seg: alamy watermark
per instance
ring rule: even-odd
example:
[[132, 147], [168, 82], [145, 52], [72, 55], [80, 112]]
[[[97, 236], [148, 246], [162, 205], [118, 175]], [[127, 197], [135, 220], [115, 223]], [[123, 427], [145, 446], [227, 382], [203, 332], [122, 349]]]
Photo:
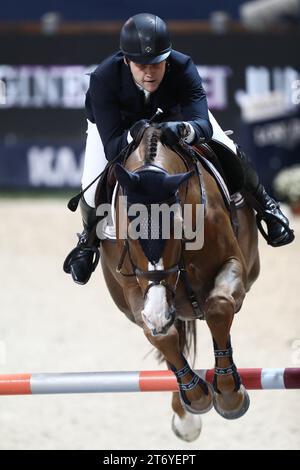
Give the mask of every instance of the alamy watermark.
[[[127, 196], [120, 196], [118, 207], [118, 232], [116, 235], [118, 239], [124, 239], [129, 238], [135, 240], [141, 239], [146, 240], [164, 239], [165, 240], [184, 238], [186, 250], [199, 250], [203, 247], [204, 241], [204, 204], [184, 204], [183, 209], [179, 203], [175, 203], [171, 205], [164, 203], [159, 204], [157, 203], [147, 205], [139, 203], [128, 205]], [[100, 240], [107, 238], [105, 231], [106, 226], [113, 226], [116, 218], [113, 206], [109, 203], [98, 205], [96, 215], [102, 218], [98, 224], [96, 233]]]

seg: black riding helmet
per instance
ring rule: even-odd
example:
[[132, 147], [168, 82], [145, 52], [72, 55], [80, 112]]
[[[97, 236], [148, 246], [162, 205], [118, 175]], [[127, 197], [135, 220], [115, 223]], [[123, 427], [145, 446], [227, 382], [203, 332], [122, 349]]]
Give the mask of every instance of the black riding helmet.
[[136, 63], [145, 64], [153, 64], [158, 63], [166, 59], [169, 55], [172, 47], [166, 23], [162, 19], [155, 15], [147, 13], [142, 13], [133, 16], [126, 21], [122, 28], [120, 36], [120, 48], [124, 55], [130, 60]]

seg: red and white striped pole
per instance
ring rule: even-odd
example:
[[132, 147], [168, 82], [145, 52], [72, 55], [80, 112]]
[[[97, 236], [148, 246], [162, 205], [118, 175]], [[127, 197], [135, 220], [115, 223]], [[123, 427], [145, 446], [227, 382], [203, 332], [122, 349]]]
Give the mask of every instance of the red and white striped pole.
[[[94, 372], [72, 373], [16, 374], [0, 375], [0, 395], [62, 394], [81, 393], [107, 393], [130, 392], [144, 392], [177, 391], [177, 384], [175, 376], [171, 371], [161, 370], [156, 371], [116, 372]], [[300, 389], [300, 368], [275, 368], [271, 369], [263, 368], [249, 368], [245, 369], [238, 369], [243, 383], [248, 390], [271, 389]], [[195, 371], [204, 379], [211, 382], [213, 378], [213, 370], [202, 370]]]

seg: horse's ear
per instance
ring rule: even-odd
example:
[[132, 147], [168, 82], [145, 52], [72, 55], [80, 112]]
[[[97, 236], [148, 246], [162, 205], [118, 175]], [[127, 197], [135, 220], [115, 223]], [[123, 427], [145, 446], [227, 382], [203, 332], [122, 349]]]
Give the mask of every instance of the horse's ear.
[[118, 163], [116, 163], [115, 166], [115, 175], [117, 180], [121, 186], [123, 188], [127, 190], [128, 191], [133, 191], [137, 186], [140, 180], [140, 179], [139, 175], [133, 173], [128, 171], [122, 166]]
[[176, 192], [180, 185], [188, 179], [195, 173], [194, 170], [184, 173], [180, 173], [173, 175], [166, 175], [166, 176], [163, 183], [163, 187], [168, 190], [168, 192], [172, 193]]

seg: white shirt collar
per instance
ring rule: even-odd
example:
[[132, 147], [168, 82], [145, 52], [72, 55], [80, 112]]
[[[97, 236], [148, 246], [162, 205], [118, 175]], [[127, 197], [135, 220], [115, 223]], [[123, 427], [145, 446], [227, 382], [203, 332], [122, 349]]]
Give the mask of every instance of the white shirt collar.
[[145, 98], [146, 103], [149, 102], [150, 96], [151, 94], [152, 93], [146, 90], [140, 85], [136, 82], [135, 83], [138, 89], [141, 89], [139, 90], [143, 91]]

